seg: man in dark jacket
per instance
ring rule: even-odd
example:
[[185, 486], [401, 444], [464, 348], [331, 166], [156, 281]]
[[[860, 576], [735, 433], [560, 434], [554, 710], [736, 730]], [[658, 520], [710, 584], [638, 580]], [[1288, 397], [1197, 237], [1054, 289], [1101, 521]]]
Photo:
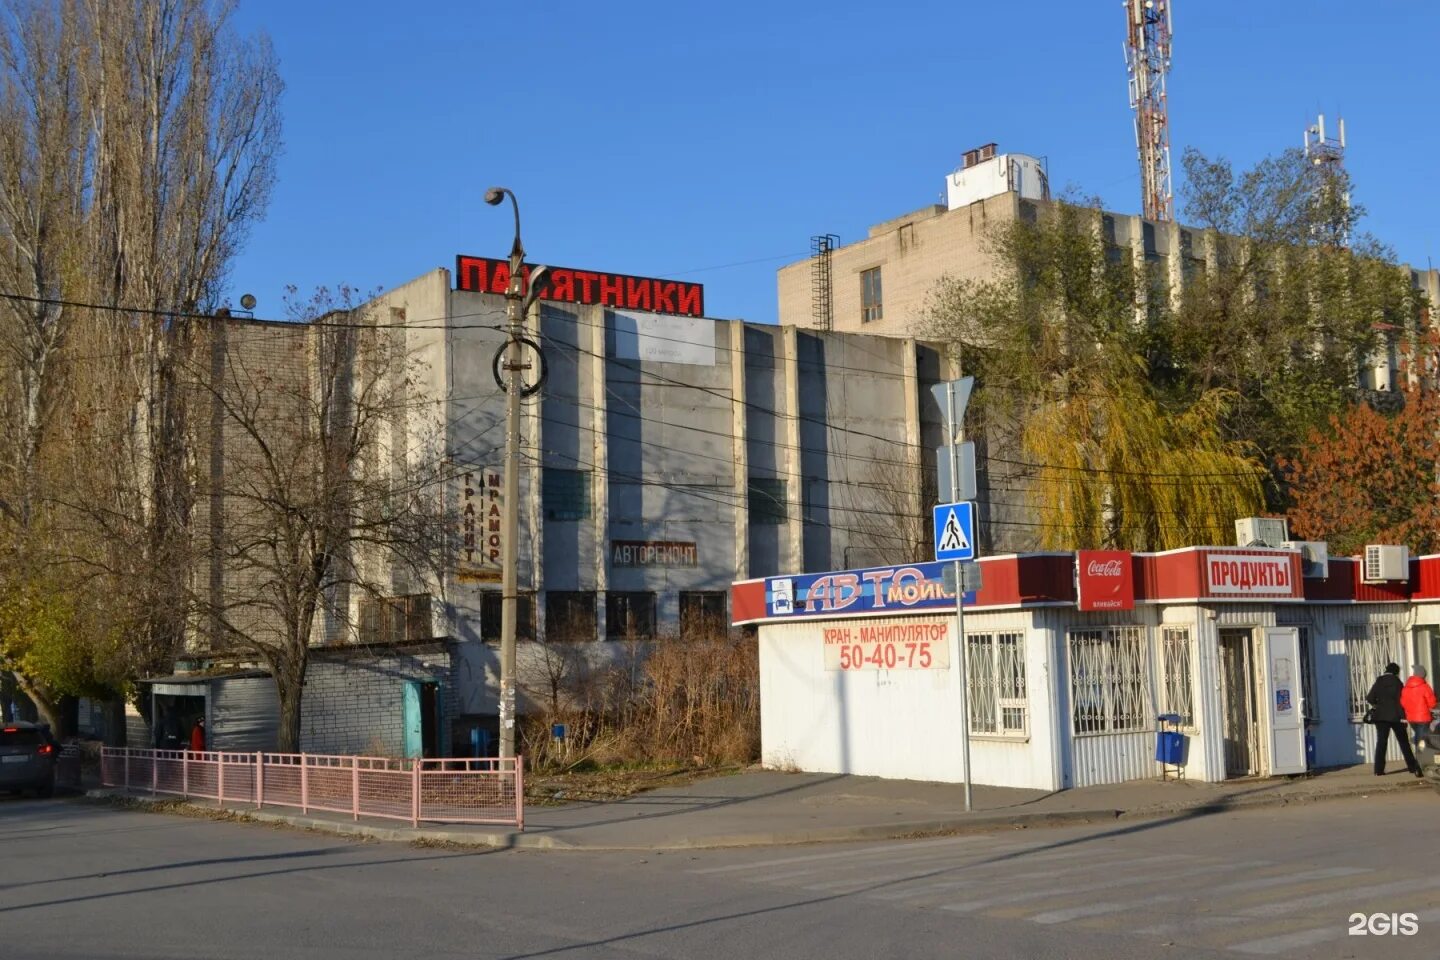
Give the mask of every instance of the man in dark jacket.
[[1374, 760], [1374, 773], [1378, 776], [1385, 773], [1388, 740], [1392, 733], [1399, 744], [1409, 772], [1418, 778], [1423, 775], [1406, 736], [1406, 727], [1404, 714], [1400, 701], [1404, 685], [1399, 677], [1400, 667], [1394, 663], [1389, 663], [1383, 674], [1376, 680], [1366, 698], [1371, 707], [1371, 720], [1376, 727], [1377, 736]]

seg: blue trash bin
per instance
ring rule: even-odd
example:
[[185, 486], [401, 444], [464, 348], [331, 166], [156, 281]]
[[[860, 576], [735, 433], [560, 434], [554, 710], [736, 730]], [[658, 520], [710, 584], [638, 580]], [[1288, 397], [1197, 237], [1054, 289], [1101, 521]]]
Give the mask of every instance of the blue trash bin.
[[1313, 733], [1307, 729], [1304, 738], [1306, 765], [1307, 769], [1314, 769], [1317, 765], [1317, 748], [1316, 739]]
[[1160, 731], [1157, 736], [1155, 760], [1160, 763], [1173, 766], [1183, 766], [1185, 755], [1185, 735], [1177, 731]]

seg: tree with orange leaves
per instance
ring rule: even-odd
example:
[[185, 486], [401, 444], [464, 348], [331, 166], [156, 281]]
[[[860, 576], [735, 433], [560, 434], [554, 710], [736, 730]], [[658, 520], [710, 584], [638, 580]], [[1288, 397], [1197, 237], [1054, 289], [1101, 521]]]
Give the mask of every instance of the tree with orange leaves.
[[1332, 551], [1341, 555], [1358, 553], [1369, 543], [1402, 544], [1422, 553], [1440, 551], [1440, 383], [1436, 376], [1436, 345], [1430, 344], [1425, 362], [1411, 363], [1409, 372], [1401, 374], [1398, 410], [1389, 414], [1363, 402], [1330, 419], [1329, 430], [1312, 432], [1302, 454], [1279, 465], [1291, 483], [1292, 505], [1288, 513], [1292, 536], [1329, 542]]

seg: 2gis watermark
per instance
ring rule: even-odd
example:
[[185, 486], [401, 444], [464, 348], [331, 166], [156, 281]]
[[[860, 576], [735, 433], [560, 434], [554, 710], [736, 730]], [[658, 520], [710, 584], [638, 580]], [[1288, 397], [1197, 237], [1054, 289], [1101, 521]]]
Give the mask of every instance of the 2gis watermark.
[[1413, 936], [1419, 933], [1419, 916], [1414, 913], [1369, 913], [1356, 912], [1349, 915], [1348, 922], [1348, 935], [1353, 936]]

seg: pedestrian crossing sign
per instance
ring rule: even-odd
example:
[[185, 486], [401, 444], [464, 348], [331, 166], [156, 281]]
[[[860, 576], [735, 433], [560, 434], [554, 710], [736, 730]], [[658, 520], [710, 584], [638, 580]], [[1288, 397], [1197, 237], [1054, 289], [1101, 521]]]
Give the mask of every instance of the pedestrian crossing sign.
[[962, 502], [936, 505], [933, 512], [935, 555], [936, 561], [965, 561], [975, 559], [975, 549], [974, 502]]

